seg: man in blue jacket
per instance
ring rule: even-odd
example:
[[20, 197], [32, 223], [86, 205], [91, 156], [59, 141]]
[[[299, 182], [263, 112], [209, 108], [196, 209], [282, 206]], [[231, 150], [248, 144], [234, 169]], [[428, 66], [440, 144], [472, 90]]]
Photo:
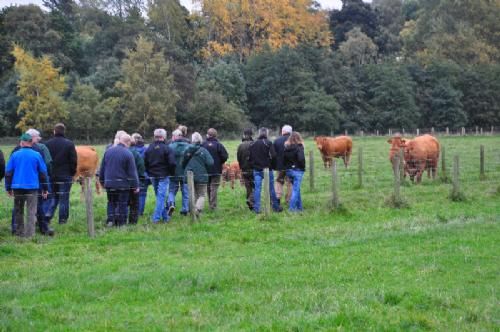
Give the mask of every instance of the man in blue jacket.
[[128, 211], [129, 193], [131, 189], [138, 193], [139, 191], [139, 180], [134, 158], [133, 154], [129, 150], [131, 139], [128, 134], [124, 134], [119, 137], [119, 143], [106, 151], [104, 155], [99, 173], [99, 180], [102, 186], [106, 189], [108, 201], [110, 205], [110, 219], [107, 226], [120, 226], [125, 225], [127, 221]]
[[[6, 167], [5, 186], [9, 196], [14, 197], [15, 221], [16, 226], [15, 234], [22, 237], [30, 237], [34, 235], [35, 229], [37, 206], [39, 188], [42, 187], [42, 197], [46, 200], [48, 193], [48, 178], [46, 165], [40, 154], [32, 149], [32, 137], [28, 134], [23, 134], [20, 140], [21, 149], [12, 154]], [[24, 205], [27, 204], [28, 215], [26, 228], [24, 224]]]
[[228, 157], [227, 151], [223, 145], [218, 141], [217, 136], [217, 132], [215, 128], [210, 128], [207, 132], [207, 139], [202, 145], [211, 155], [213, 159], [213, 165], [208, 167], [208, 194], [209, 206], [211, 210], [217, 209], [217, 193], [221, 180], [222, 169], [222, 165], [227, 161]]
[[159, 128], [154, 130], [154, 142], [150, 144], [145, 153], [145, 163], [146, 171], [150, 177], [156, 197], [156, 204], [152, 219], [153, 223], [157, 223], [163, 220], [163, 221], [168, 222], [173, 209], [170, 209], [167, 214], [166, 204], [166, 200], [169, 187], [169, 177], [175, 175], [176, 162], [174, 153], [165, 142], [167, 134], [164, 129]]

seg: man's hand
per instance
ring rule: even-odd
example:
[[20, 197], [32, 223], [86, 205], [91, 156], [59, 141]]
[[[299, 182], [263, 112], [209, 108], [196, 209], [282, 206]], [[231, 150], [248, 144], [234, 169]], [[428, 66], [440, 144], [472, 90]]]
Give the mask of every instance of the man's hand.
[[42, 191], [42, 197], [43, 199], [47, 199], [48, 195], [48, 191]]
[[134, 194], [135, 192], [136, 194], [140, 192], [140, 188], [135, 188], [134, 190]]

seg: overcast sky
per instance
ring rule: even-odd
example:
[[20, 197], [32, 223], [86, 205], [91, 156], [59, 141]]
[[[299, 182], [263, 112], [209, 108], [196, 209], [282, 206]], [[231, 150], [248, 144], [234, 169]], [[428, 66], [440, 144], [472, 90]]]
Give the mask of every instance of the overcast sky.
[[[33, 3], [34, 4], [42, 5], [42, 0], [0, 0], [0, 7], [4, 7], [13, 4], [21, 5]], [[339, 9], [341, 6], [341, 0], [319, 0], [319, 2], [324, 9], [334, 9], [332, 8]], [[192, 7], [192, 0], [180, 0], [183, 5], [189, 9]], [[371, 2], [366, 0], [365, 0], [367, 2]]]

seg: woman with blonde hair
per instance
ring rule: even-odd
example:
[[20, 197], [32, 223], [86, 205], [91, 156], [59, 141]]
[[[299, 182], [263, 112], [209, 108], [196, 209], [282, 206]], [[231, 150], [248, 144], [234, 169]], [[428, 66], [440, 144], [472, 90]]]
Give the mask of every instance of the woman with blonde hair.
[[289, 207], [289, 212], [298, 212], [303, 210], [300, 189], [305, 170], [305, 165], [304, 142], [301, 136], [298, 132], [293, 132], [285, 143], [284, 158], [284, 163], [287, 177], [289, 178], [292, 184], [292, 193], [290, 198]]

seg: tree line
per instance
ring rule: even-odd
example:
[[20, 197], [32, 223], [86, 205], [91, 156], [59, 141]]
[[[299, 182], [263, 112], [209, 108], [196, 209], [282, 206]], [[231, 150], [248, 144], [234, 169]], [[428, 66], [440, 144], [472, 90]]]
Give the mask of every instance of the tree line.
[[261, 126], [276, 127], [286, 122], [300, 130], [326, 134], [332, 131], [372, 131], [390, 128], [458, 128], [464, 126], [500, 126], [500, 56], [498, 40], [500, 9], [498, 2], [486, 0], [373, 0], [372, 4], [357, 0], [343, 0], [343, 9], [326, 11], [312, 0], [238, 0], [199, 0], [191, 13], [176, 0], [44, 0], [45, 10], [35, 5], [5, 7], [0, 12], [0, 136], [13, 136], [31, 126], [47, 132], [58, 121], [66, 122], [70, 136], [89, 140], [111, 137], [118, 128], [150, 135], [155, 127], [173, 128], [179, 122], [195, 130], [213, 127], [223, 132], [239, 132], [244, 126]]

